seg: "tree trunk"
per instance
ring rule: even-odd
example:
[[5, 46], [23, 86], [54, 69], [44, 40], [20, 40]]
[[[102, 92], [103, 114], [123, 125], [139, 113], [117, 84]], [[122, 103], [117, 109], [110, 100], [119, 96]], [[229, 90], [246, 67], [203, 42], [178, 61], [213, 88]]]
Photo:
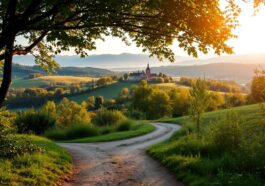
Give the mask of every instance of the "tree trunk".
[[1, 85], [0, 90], [0, 107], [4, 106], [3, 105], [3, 103], [6, 97], [11, 83], [12, 71], [12, 61], [13, 57], [12, 53], [14, 44], [15, 37], [13, 37], [11, 36], [7, 44], [6, 43], [5, 54], [4, 61], [3, 72], [3, 76]]

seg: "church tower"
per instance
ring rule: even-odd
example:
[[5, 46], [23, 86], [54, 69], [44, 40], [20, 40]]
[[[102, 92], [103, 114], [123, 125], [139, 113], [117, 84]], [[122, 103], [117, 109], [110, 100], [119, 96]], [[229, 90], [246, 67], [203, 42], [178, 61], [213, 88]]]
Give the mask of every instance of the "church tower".
[[147, 80], [150, 80], [151, 78], [151, 70], [149, 66], [149, 62], [146, 69], [146, 74]]

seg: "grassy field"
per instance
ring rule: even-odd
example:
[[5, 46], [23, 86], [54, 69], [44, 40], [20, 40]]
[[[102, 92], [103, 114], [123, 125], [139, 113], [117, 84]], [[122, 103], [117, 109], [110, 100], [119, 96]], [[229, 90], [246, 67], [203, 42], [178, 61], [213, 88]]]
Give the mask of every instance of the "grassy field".
[[86, 82], [90, 82], [94, 80], [96, 81], [99, 78], [85, 77], [69, 76], [41, 76], [43, 77], [35, 78], [37, 80], [42, 80], [47, 81], [53, 83], [61, 83], [68, 84], [77, 83]]
[[113, 84], [112, 84], [108, 86], [100, 88], [88, 93], [84, 93], [84, 94], [76, 96], [72, 96], [68, 97], [69, 99], [80, 103], [81, 102], [84, 100], [85, 100], [90, 96], [103, 96], [105, 100], [106, 100], [117, 97], [120, 92], [123, 88], [127, 88], [130, 89], [132, 85], [136, 84], [132, 82], [118, 82]]
[[60, 179], [66, 174], [71, 172], [72, 168], [72, 160], [69, 154], [61, 147], [57, 145], [53, 142], [44, 138], [35, 136], [24, 135], [24, 137], [31, 138], [34, 144], [42, 148], [45, 151], [38, 153], [30, 154], [26, 154], [19, 156], [17, 156], [13, 159], [0, 159], [0, 185], [20, 186], [21, 185], [39, 185], [41, 186], [56, 185], [56, 182]]
[[[168, 141], [154, 145], [148, 149], [148, 153], [160, 161], [174, 173], [178, 179], [191, 186], [214, 185], [237, 186], [247, 186], [251, 185], [260, 186], [265, 184], [264, 175], [265, 171], [264, 150], [265, 152], [264, 141], [265, 141], [264, 118], [259, 105], [251, 105], [234, 108], [233, 110], [223, 110], [206, 113], [201, 125], [202, 129], [202, 134], [200, 139], [196, 138], [194, 125], [190, 117], [184, 117], [164, 119], [159, 121], [178, 124], [182, 126], [181, 130], [173, 135]], [[228, 113], [237, 113], [237, 119], [233, 119]], [[239, 143], [233, 147], [235, 137], [237, 137]], [[235, 128], [230, 126], [239, 126]]]
[[183, 88], [190, 89], [190, 87], [176, 84], [177, 83], [157, 83], [159, 84], [154, 84], [151, 86], [155, 86], [159, 88], [160, 89], [166, 89], [179, 88]]
[[49, 82], [47, 82], [43, 80], [27, 79], [14, 79], [12, 82], [12, 83], [11, 87], [14, 88], [28, 88], [37, 87], [49, 85]]
[[76, 143], [80, 143], [99, 142], [114, 141], [126, 139], [143, 135], [151, 132], [155, 130], [155, 127], [152, 125], [146, 124], [142, 124], [138, 126], [134, 130], [117, 132], [110, 133], [108, 134], [91, 137], [85, 138], [76, 139], [67, 141], [63, 141], [65, 142]]
[[39, 87], [43, 86], [48, 85], [51, 83], [61, 83], [68, 84], [84, 82], [90, 82], [94, 79], [95, 81], [97, 78], [86, 77], [68, 76], [42, 76], [44, 77], [40, 77], [32, 79], [14, 79], [12, 83], [12, 86], [15, 88], [26, 88]]

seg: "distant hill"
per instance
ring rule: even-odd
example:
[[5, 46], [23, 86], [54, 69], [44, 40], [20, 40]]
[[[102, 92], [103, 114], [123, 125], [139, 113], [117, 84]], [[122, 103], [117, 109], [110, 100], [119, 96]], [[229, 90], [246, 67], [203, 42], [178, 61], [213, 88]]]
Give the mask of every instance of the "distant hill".
[[[248, 82], [252, 78], [254, 69], [256, 69], [260, 65], [265, 67], [265, 54], [256, 54], [236, 55], [224, 56], [206, 59], [195, 59], [188, 57], [184, 57], [176, 56], [176, 63], [169, 63], [168, 61], [160, 62], [155, 58], [149, 58], [149, 56], [145, 54], [131, 54], [125, 53], [117, 55], [108, 54], [98, 55], [92, 55], [85, 58], [81, 58], [78, 56], [56, 56], [56, 61], [64, 68], [57, 70], [58, 75], [85, 76], [95, 76], [110, 75], [119, 72], [140, 70], [144, 69], [148, 62], [155, 72], [161, 72], [173, 76], [181, 76], [204, 77], [216, 79], [233, 80], [240, 82]], [[20, 66], [16, 65], [14, 67], [14, 76], [20, 77], [33, 72], [44, 72], [38, 67]], [[20, 64], [29, 65], [34, 65], [34, 60], [33, 56], [27, 55], [25, 56], [16, 56], [13, 61]]]
[[[62, 67], [61, 69], [57, 69], [55, 73], [52, 73], [58, 75], [77, 76], [96, 76], [96, 77], [100, 76], [113, 75], [118, 74], [109, 70], [96, 68], [88, 67], [82, 67], [84, 68], [76, 67]], [[13, 67], [13, 77], [18, 78], [20, 78], [28, 76], [29, 74], [36, 73], [46, 74], [46, 72], [39, 67], [37, 66], [28, 66], [16, 64], [14, 64]]]
[[[57, 55], [54, 59], [63, 67], [88, 67], [108, 69], [118, 71], [128, 71], [142, 69], [146, 67], [147, 63], [149, 63], [151, 67], [168, 66], [176, 66], [174, 65], [182, 66], [199, 65], [217, 63], [229, 63], [252, 64], [265, 64], [265, 54], [257, 54], [235, 55], [223, 56], [206, 59], [194, 59], [190, 57], [175, 56], [175, 63], [171, 63], [166, 60], [161, 62], [155, 57], [151, 58], [146, 54], [137, 54], [123, 53], [117, 55], [113, 54], [91, 55], [85, 58], [81, 58], [75, 55], [71, 56], [67, 56]], [[14, 63], [25, 65], [29, 65], [34, 66], [34, 57], [30, 55], [24, 56], [14, 56]]]
[[175, 66], [157, 67], [151, 68], [152, 72], [158, 73], [161, 72], [171, 76], [182, 76], [199, 77], [203, 77], [213, 79], [232, 80], [236, 81], [240, 83], [244, 83], [249, 82], [252, 78], [254, 74], [254, 70], [260, 67], [264, 68], [265, 67], [264, 63], [263, 65], [255, 64], [248, 64], [228, 63], [216, 63], [212, 64], [201, 65], [185, 66]]
[[[145, 54], [134, 54], [124, 53], [116, 55], [112, 54], [92, 55], [88, 56], [85, 58], [79, 58], [81, 57], [75, 55], [71, 56], [67, 56], [57, 55], [55, 59], [61, 66], [66, 67], [72, 66], [77, 67], [89, 67], [109, 69], [120, 68], [138, 68], [145, 67], [149, 61], [151, 66], [155, 66], [168, 65], [171, 63], [165, 60], [162, 64], [157, 58], [153, 57], [154, 58], [149, 58], [149, 55]], [[33, 66], [34, 64], [34, 57], [30, 55], [25, 55], [27, 56], [15, 56], [14, 58], [14, 62], [18, 64], [24, 65], [28, 65]], [[176, 61], [181, 62], [192, 59], [193, 58], [185, 57], [180, 57], [176, 56]]]

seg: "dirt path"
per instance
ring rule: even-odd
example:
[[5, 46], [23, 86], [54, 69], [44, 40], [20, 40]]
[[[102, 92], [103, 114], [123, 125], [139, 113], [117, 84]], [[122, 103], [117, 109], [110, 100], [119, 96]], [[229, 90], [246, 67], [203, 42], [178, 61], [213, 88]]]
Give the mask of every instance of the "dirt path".
[[75, 166], [73, 179], [62, 185], [69, 186], [114, 186], [118, 185], [123, 186], [182, 186], [183, 184], [179, 183], [173, 176], [168, 173], [168, 171], [157, 162], [145, 154], [145, 149], [152, 144], [162, 141], [170, 137], [175, 131], [179, 130], [179, 126], [171, 124], [153, 123], [157, 129], [153, 132], [146, 135], [126, 140], [112, 142], [92, 143], [83, 144], [79, 143], [69, 143], [59, 144], [69, 150], [73, 157]]

